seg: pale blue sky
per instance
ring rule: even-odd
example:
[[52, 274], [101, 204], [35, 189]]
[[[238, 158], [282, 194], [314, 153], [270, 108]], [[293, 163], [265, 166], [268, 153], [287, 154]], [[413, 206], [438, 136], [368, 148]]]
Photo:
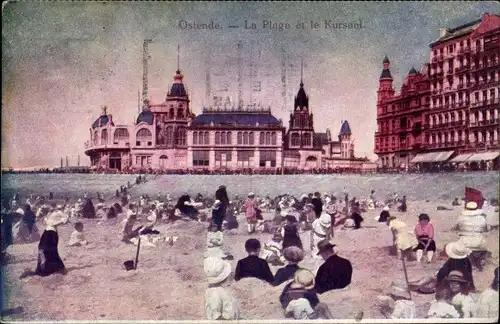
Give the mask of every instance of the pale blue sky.
[[[283, 110], [281, 78], [281, 47], [285, 50], [293, 67], [288, 66], [288, 110], [292, 109], [292, 95], [296, 94], [300, 80], [300, 59], [304, 58], [304, 81], [306, 91], [310, 97], [310, 107], [315, 116], [315, 130], [323, 133], [327, 127], [337, 135], [342, 118], [349, 120], [354, 134], [357, 155], [373, 157], [373, 134], [376, 130], [376, 92], [384, 54], [391, 59], [395, 87], [399, 89], [403, 78], [414, 65], [417, 69], [429, 59], [429, 43], [437, 39], [441, 27], [452, 28], [481, 17], [484, 12], [500, 14], [500, 8], [497, 2], [329, 2], [207, 3], [126, 2], [110, 3], [88, 2], [10, 3], [3, 8], [2, 66], [2, 166], [24, 167], [29, 166], [58, 165], [60, 157], [69, 155], [71, 164], [76, 164], [77, 155], [81, 156], [82, 164], [89, 164], [82, 145], [88, 139], [90, 123], [100, 114], [100, 105], [107, 104], [116, 123], [131, 123], [137, 113], [137, 91], [142, 88], [142, 42], [145, 37], [152, 38], [149, 85], [151, 101], [162, 102], [172, 80], [177, 64], [177, 44], [181, 49], [181, 69], [191, 96], [191, 108], [197, 115], [208, 101], [205, 97], [206, 61], [209, 52], [216, 67], [224, 66], [229, 53], [235, 53], [238, 40], [243, 42], [245, 60], [260, 49], [262, 55], [260, 73], [264, 88], [258, 99], [264, 106], [271, 106], [274, 114], [288, 123], [288, 112]], [[201, 23], [213, 20], [222, 26], [223, 30], [181, 30], [178, 22], [182, 20]], [[339, 22], [362, 21], [364, 28], [350, 30], [324, 29], [324, 19]], [[291, 30], [278, 31], [262, 28], [262, 20], [291, 24]], [[258, 24], [258, 30], [230, 29], [227, 25], [242, 24], [246, 20]], [[318, 22], [321, 28], [314, 30], [309, 29], [311, 19]], [[306, 22], [306, 29], [296, 29], [297, 22]], [[227, 76], [235, 79], [235, 68]]]

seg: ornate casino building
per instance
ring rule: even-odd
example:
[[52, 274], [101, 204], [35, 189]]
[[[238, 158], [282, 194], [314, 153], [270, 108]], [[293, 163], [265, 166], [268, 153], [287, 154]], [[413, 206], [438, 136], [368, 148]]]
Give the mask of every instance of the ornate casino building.
[[351, 129], [347, 121], [343, 121], [337, 141], [333, 140], [328, 129], [325, 133], [315, 133], [313, 116], [302, 80], [295, 101], [294, 110], [290, 117], [288, 131], [282, 121], [273, 115], [270, 107], [243, 108], [239, 107], [213, 107], [203, 108], [201, 115], [195, 116], [191, 111], [189, 97], [183, 82], [183, 76], [179, 70], [175, 74], [173, 83], [163, 102], [158, 105], [145, 101], [141, 112], [133, 125], [117, 125], [104, 106], [102, 114], [90, 127], [90, 140], [85, 145], [85, 153], [90, 157], [92, 170], [136, 171], [145, 170], [227, 170], [260, 169], [275, 170], [283, 168], [288, 169], [326, 169], [345, 168], [363, 170], [372, 169], [376, 166], [365, 159], [354, 158], [354, 145]]

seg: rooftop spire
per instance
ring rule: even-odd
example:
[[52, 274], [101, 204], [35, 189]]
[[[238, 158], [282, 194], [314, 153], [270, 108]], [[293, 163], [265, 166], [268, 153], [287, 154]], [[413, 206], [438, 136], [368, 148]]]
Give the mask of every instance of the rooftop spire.
[[179, 75], [180, 71], [180, 46], [178, 43], [177, 56], [177, 72]]
[[303, 87], [303, 60], [301, 57], [301, 79], [300, 86]]

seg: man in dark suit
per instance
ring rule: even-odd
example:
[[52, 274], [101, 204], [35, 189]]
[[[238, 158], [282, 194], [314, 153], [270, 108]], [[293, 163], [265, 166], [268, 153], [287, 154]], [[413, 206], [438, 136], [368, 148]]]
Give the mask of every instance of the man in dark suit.
[[237, 281], [243, 278], [252, 277], [260, 279], [270, 283], [274, 282], [274, 277], [266, 261], [259, 257], [261, 246], [260, 241], [256, 239], [248, 239], [245, 244], [245, 248], [249, 256], [238, 261], [237, 266], [235, 272], [234, 279]]
[[319, 192], [315, 192], [314, 194], [314, 198], [311, 199], [311, 202], [314, 206], [314, 210], [316, 215], [316, 219], [320, 217], [323, 210], [323, 203], [321, 199], [321, 195]]
[[332, 244], [327, 240], [322, 240], [317, 245], [319, 251], [317, 255], [320, 255], [325, 261], [320, 267], [316, 275], [315, 286], [316, 292], [319, 294], [332, 290], [345, 288], [351, 283], [352, 273], [353, 270], [350, 261], [338, 256], [334, 250], [334, 244]]

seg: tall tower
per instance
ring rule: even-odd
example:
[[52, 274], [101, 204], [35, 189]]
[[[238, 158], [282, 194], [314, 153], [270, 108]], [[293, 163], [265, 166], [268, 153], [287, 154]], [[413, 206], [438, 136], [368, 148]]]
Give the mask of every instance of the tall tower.
[[350, 127], [350, 126], [347, 120], [343, 120], [342, 123], [341, 128], [339, 134], [339, 141], [341, 145], [341, 157], [344, 159], [350, 159], [354, 157], [354, 144], [352, 138], [352, 133]]
[[390, 72], [390, 61], [386, 55], [383, 61], [383, 69], [381, 75], [379, 79], [379, 88], [377, 92], [377, 99], [378, 114], [382, 113], [382, 107], [381, 103], [386, 100], [393, 97], [395, 92], [392, 86], [393, 80], [392, 76]]
[[290, 114], [289, 128], [287, 138], [287, 143], [289, 148], [299, 148], [312, 149], [313, 147], [314, 136], [313, 115], [309, 109], [309, 99], [304, 89], [303, 76], [302, 77], [303, 65], [301, 63], [301, 79], [298, 92], [294, 99], [294, 109], [292, 114]]

